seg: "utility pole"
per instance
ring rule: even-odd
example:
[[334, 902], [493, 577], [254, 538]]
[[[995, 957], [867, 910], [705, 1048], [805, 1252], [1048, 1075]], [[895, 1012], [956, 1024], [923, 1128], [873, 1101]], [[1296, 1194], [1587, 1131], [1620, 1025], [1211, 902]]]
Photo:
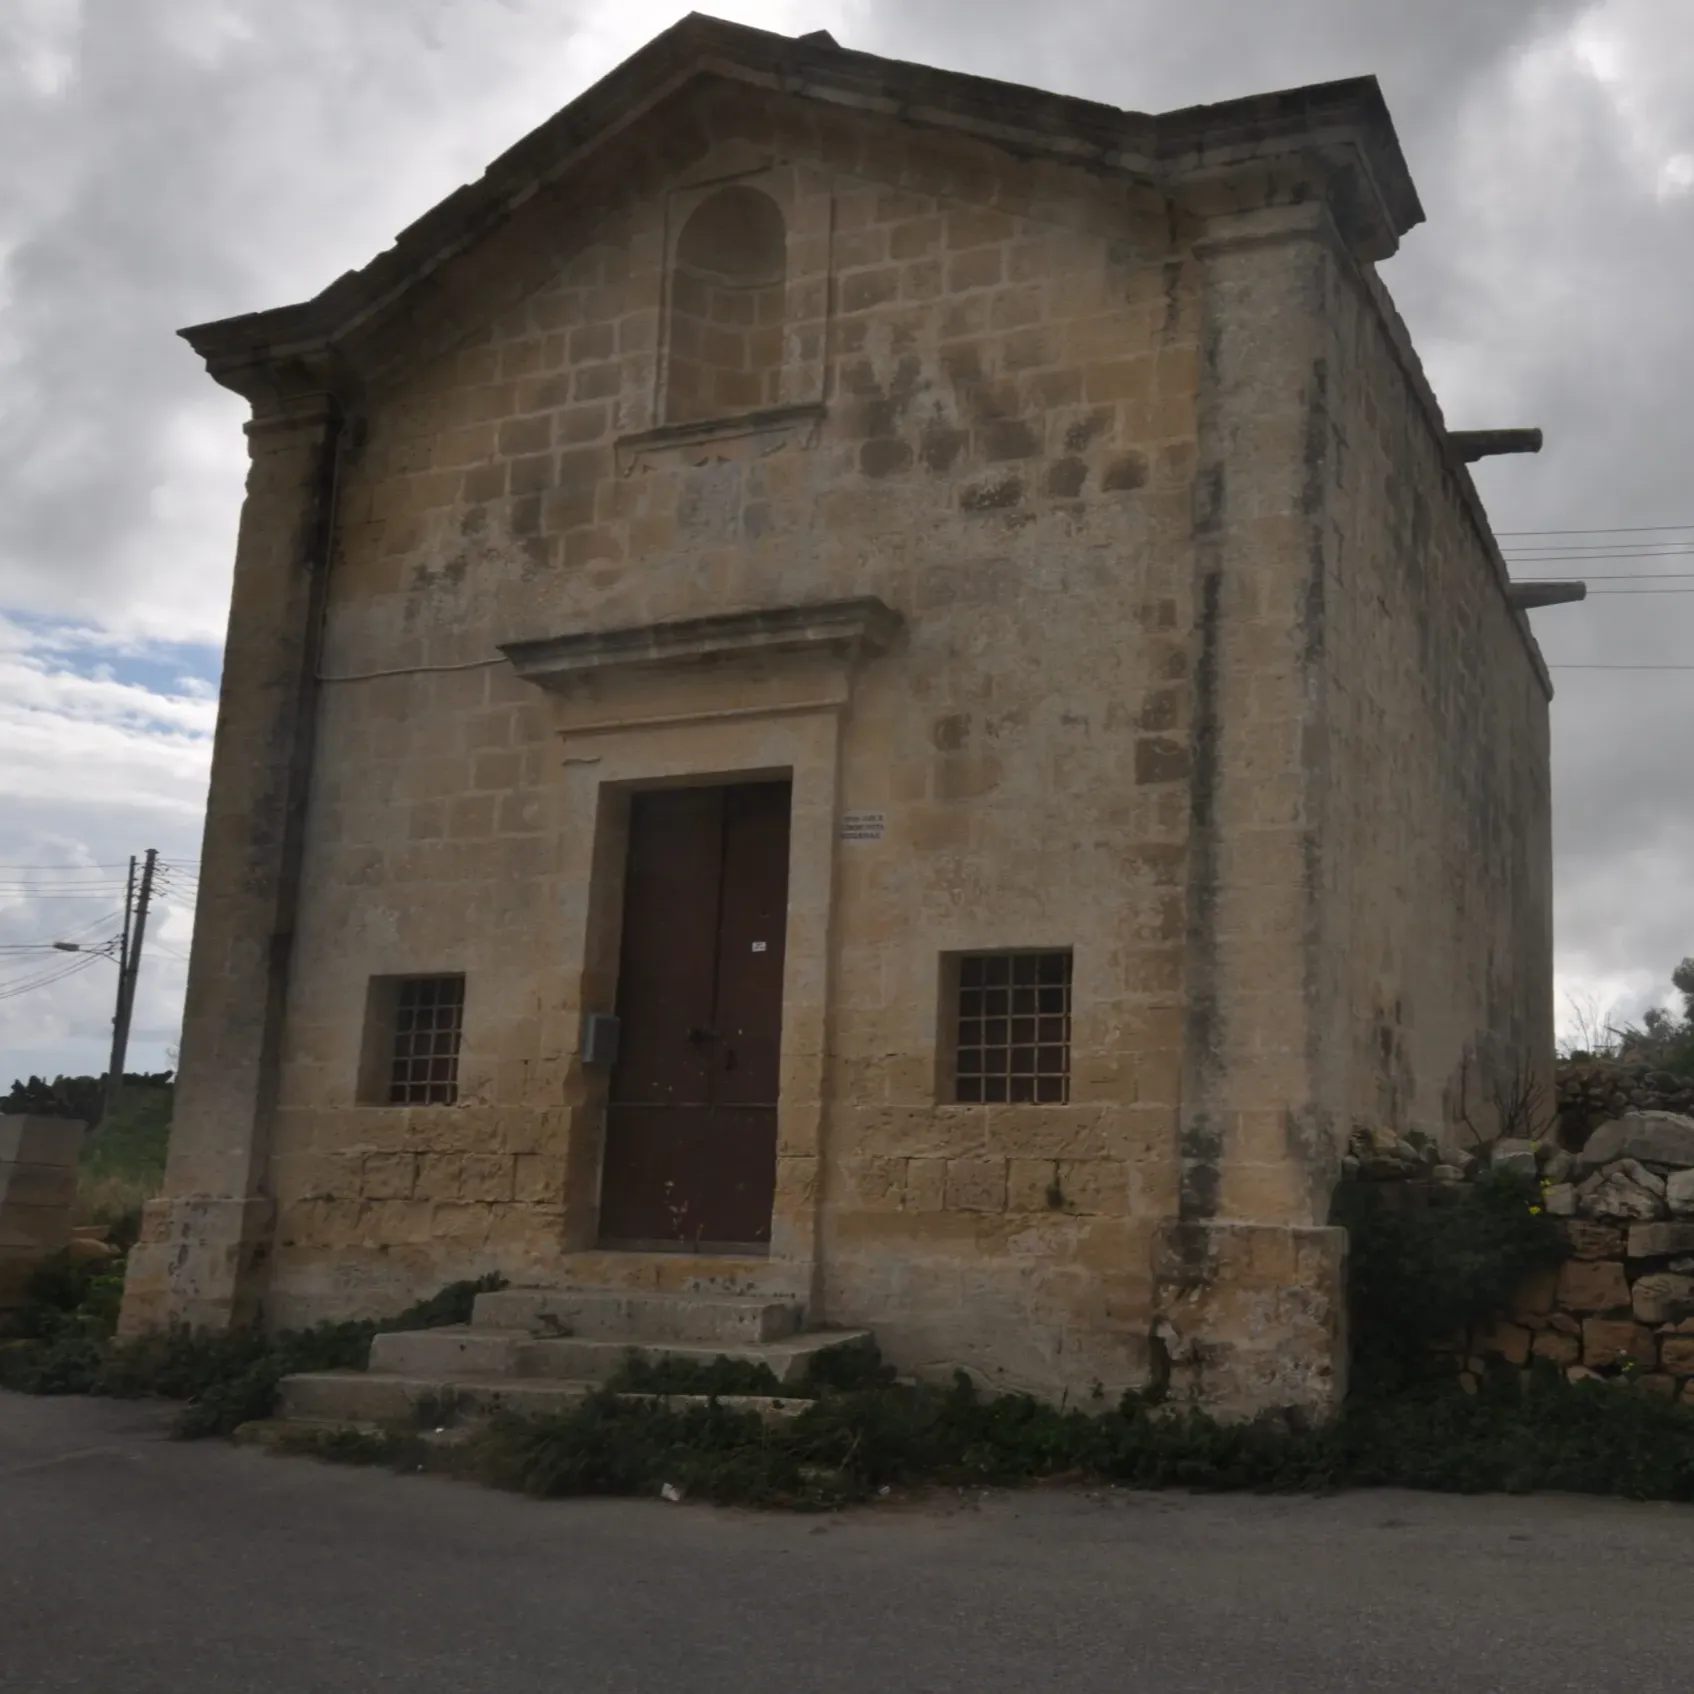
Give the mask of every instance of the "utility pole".
[[[150, 848], [146, 852], [134, 905], [133, 931], [130, 925], [130, 907], [126, 899], [125, 923], [120, 964], [118, 1000], [114, 1020], [113, 1045], [107, 1078], [102, 1120], [110, 1122], [120, 1099], [135, 990], [158, 851]], [[131, 857], [131, 886], [134, 878], [134, 861]]]

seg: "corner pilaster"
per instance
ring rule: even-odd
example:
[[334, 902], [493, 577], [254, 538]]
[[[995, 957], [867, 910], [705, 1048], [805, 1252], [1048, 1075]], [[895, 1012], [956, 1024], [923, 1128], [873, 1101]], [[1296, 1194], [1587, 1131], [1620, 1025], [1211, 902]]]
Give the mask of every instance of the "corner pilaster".
[[1337, 945], [1335, 903], [1324, 898], [1332, 868], [1323, 825], [1329, 776], [1325, 607], [1330, 380], [1325, 337], [1336, 233], [1326, 206], [1313, 203], [1217, 213], [1197, 243], [1203, 314], [1195, 506], [1195, 649], [1187, 995], [1182, 1086], [1179, 1211], [1157, 1253], [1158, 1329], [1174, 1390], [1229, 1415], [1290, 1406], [1321, 1415], [1337, 1405], [1345, 1389], [1344, 1232], [1325, 1225], [1342, 1140], [1324, 1037], [1333, 997], [1326, 974]]
[[141, 1238], [131, 1257], [120, 1329], [129, 1335], [168, 1323], [223, 1331], [257, 1319], [269, 1253], [272, 1206], [266, 1194], [267, 1153], [295, 916], [303, 822], [312, 758], [320, 628], [332, 529], [340, 408], [328, 394], [314, 394], [262, 410], [247, 427], [251, 461], [238, 539], [182, 1038], [182, 1052], [164, 1192], [146, 1208]]

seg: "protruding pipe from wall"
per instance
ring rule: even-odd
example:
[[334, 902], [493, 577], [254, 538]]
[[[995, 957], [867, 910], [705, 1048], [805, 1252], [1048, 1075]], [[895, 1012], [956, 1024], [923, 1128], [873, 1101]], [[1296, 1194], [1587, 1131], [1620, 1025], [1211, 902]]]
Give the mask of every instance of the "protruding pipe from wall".
[[1471, 463], [1486, 457], [1507, 454], [1538, 453], [1543, 445], [1543, 432], [1539, 429], [1524, 428], [1469, 431], [1449, 431], [1449, 439], [1464, 462]]
[[1553, 605], [1580, 602], [1587, 597], [1587, 583], [1577, 580], [1512, 581], [1508, 590], [1512, 605], [1517, 609], [1526, 610]]

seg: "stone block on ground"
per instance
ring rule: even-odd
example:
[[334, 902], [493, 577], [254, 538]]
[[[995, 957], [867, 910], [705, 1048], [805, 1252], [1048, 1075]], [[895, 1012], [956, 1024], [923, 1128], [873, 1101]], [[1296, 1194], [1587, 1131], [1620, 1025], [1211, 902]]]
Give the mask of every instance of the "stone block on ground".
[[1568, 1182], [1556, 1183], [1545, 1191], [1543, 1201], [1544, 1207], [1549, 1215], [1567, 1218], [1575, 1215], [1577, 1204], [1576, 1188]]
[[1535, 1145], [1532, 1141], [1507, 1138], [1496, 1143], [1491, 1154], [1491, 1166], [1497, 1170], [1505, 1170], [1533, 1179], [1538, 1175], [1538, 1164]]

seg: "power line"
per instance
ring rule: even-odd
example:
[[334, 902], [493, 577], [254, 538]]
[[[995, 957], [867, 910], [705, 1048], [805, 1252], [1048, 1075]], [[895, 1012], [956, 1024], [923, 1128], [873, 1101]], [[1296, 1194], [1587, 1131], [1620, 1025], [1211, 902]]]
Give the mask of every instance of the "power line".
[[53, 972], [41, 975], [31, 980], [16, 979], [0, 986], [0, 1001], [8, 1000], [61, 982], [93, 966], [98, 958], [109, 955], [102, 953], [91, 953]]
[[1540, 549], [1529, 551], [1502, 550], [1502, 557], [1509, 564], [1538, 562], [1559, 563], [1645, 562], [1657, 560], [1671, 561], [1694, 556], [1694, 548], [1678, 547], [1665, 549], [1590, 549], [1567, 551]]
[[1500, 536], [1596, 535], [1647, 533], [1669, 533], [1694, 530], [1694, 525], [1687, 524], [1656, 526], [1620, 526], [1592, 529], [1501, 530], [1494, 532]]
[[104, 862], [98, 864], [82, 865], [51, 864], [43, 865], [8, 864], [0, 863], [0, 872], [29, 871], [86, 872], [116, 870], [120, 871], [126, 868], [127, 861], [114, 863]]

